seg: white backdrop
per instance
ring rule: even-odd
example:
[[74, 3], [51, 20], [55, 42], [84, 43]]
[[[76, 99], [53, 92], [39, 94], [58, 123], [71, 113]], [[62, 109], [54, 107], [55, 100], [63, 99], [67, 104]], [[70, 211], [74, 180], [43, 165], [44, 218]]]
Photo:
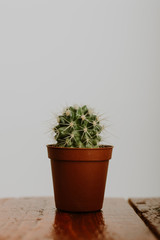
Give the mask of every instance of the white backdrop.
[[113, 157], [110, 164], [107, 182], [106, 196], [118, 196], [122, 197], [141, 196], [160, 196], [160, 89], [160, 0], [83, 0], [79, 1], [71, 0], [58, 1], [48, 0], [0, 0], [0, 132], [0, 197], [53, 195], [50, 163], [47, 155], [46, 144], [51, 143], [47, 132], [49, 128], [48, 123], [52, 113], [59, 111], [67, 104], [86, 104], [105, 114], [109, 122], [107, 143], [114, 145]]

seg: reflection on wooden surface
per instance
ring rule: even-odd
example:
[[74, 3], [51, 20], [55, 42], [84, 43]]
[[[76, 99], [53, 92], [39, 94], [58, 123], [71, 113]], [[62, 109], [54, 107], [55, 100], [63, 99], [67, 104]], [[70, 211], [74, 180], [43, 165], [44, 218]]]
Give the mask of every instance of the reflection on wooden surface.
[[102, 211], [100, 211], [93, 213], [68, 213], [64, 212], [56, 211], [55, 218], [53, 226], [53, 239], [82, 239], [107, 239], [106, 237], [108, 236], [107, 232], [107, 228], [104, 221]]
[[156, 239], [147, 226], [143, 222], [128, 203], [123, 199], [105, 199], [102, 211], [90, 213], [69, 213], [57, 211], [55, 207], [53, 197], [35, 197], [33, 198], [22, 198], [0, 199], [0, 240], [74, 240], [72, 239], [81, 240], [119, 240], [154, 240]]

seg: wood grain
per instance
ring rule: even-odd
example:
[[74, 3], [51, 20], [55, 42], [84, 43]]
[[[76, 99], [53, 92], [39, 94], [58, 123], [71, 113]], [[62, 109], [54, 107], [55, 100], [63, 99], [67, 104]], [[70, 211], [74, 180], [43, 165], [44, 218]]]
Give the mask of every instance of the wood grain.
[[158, 238], [159, 240], [160, 238], [160, 198], [148, 198], [144, 199], [140, 198], [135, 198], [133, 199], [129, 199], [129, 202], [131, 205], [146, 224]]
[[121, 199], [105, 199], [103, 211], [92, 213], [69, 213], [57, 211], [55, 208], [53, 197], [42, 197], [39, 198], [0, 199], [0, 240], [54, 240], [70, 240], [74, 239], [101, 240], [152, 240], [156, 239], [147, 227], [125, 200]]

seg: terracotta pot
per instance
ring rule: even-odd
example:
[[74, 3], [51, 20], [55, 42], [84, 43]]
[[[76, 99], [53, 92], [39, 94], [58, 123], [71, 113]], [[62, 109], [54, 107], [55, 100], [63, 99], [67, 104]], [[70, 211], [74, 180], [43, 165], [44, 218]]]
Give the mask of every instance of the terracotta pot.
[[57, 147], [54, 145], [47, 145], [48, 152], [48, 156], [51, 160], [51, 165], [53, 182], [55, 201], [57, 209], [66, 211], [77, 212], [87, 212], [100, 210], [102, 208], [105, 188], [109, 159], [111, 159], [113, 146], [105, 146], [98, 148], [67, 148]]

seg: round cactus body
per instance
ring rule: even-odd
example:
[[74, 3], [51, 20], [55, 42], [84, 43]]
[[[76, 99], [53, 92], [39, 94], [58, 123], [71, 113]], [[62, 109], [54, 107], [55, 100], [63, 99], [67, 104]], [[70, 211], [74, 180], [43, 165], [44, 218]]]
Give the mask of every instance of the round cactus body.
[[94, 114], [92, 110], [90, 109], [85, 105], [81, 107], [77, 106], [71, 107], [73, 106], [71, 106], [66, 109], [64, 113], [57, 118], [58, 125], [53, 129], [55, 133], [55, 138], [57, 142], [56, 146], [62, 147], [83, 148], [96, 148], [100, 146], [98, 145], [101, 140], [100, 134], [102, 130], [98, 116]]

